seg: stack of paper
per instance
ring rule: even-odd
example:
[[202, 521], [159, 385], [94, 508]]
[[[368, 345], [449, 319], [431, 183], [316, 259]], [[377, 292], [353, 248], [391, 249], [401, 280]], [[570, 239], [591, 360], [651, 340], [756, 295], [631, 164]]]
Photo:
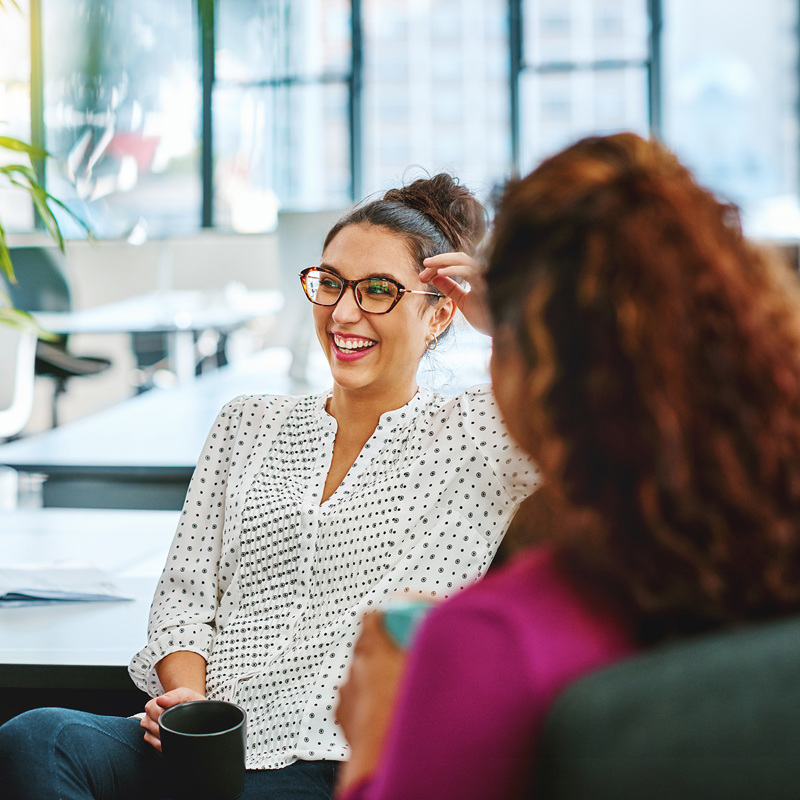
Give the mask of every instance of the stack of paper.
[[122, 595], [111, 577], [100, 569], [90, 567], [50, 566], [40, 567], [24, 567], [0, 568], [0, 608], [12, 606], [25, 606], [33, 604], [98, 601], [119, 601], [132, 599]]

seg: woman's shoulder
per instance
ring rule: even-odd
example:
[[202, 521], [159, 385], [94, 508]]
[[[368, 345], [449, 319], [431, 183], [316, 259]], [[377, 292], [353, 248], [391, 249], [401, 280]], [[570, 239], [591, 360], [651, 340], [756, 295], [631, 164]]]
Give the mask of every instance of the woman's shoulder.
[[484, 620], [502, 626], [531, 643], [569, 648], [573, 646], [582, 647], [592, 640], [603, 649], [607, 646], [613, 651], [626, 650], [630, 646], [627, 627], [613, 608], [602, 603], [592, 603], [560, 566], [554, 550], [546, 545], [528, 550], [436, 609], [438, 625], [458, 625], [460, 620]]
[[228, 416], [263, 415], [281, 410], [290, 410], [296, 408], [305, 408], [312, 410], [322, 407], [328, 395], [326, 392], [312, 395], [246, 394], [238, 395], [226, 403], [220, 412], [220, 416]]
[[465, 402], [479, 402], [483, 401], [494, 402], [494, 399], [491, 384], [487, 383], [472, 386], [456, 394], [447, 394], [430, 389], [423, 389], [422, 392], [429, 398], [429, 402], [433, 402], [442, 405]]
[[481, 384], [469, 388], [456, 395], [449, 395], [430, 390], [423, 390], [423, 409], [433, 417], [438, 417], [444, 420], [454, 417], [478, 414], [487, 414], [494, 415], [499, 414], [490, 384]]
[[[536, 595], [552, 594], [556, 588], [560, 591], [563, 579], [557, 567], [554, 551], [549, 546], [538, 546], [521, 553], [504, 565], [488, 573], [481, 581], [456, 595], [441, 607], [452, 612], [458, 612], [492, 607], [509, 608], [520, 604], [520, 601], [530, 602]], [[514, 597], [510, 607], [507, 601]]]

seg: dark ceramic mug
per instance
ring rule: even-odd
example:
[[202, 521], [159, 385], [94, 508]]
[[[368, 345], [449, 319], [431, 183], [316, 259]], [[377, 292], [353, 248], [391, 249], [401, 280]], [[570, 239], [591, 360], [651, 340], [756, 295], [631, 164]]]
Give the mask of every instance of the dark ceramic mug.
[[159, 725], [163, 756], [172, 794], [177, 798], [190, 798], [196, 800], [233, 800], [243, 791], [245, 772], [246, 712], [237, 705], [222, 701], [202, 700], [179, 704], [164, 711], [159, 718]]

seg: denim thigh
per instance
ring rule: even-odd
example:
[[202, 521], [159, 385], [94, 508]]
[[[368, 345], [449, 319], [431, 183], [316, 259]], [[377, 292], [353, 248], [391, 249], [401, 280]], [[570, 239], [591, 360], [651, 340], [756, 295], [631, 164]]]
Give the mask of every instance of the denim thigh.
[[[3, 777], [4, 797], [10, 800], [161, 800], [169, 800], [161, 757], [143, 740], [143, 732], [137, 719], [101, 716], [57, 707], [31, 710], [0, 726], [0, 773]], [[329, 800], [333, 797], [338, 761], [298, 761], [286, 767], [274, 770], [247, 770], [241, 800]]]
[[92, 798], [122, 800], [133, 798], [148, 800], [163, 798], [163, 768], [160, 757], [143, 739], [143, 733], [138, 720], [119, 717], [107, 717], [62, 708], [42, 708], [28, 711], [0, 726], [0, 769], [9, 800], [88, 800]]

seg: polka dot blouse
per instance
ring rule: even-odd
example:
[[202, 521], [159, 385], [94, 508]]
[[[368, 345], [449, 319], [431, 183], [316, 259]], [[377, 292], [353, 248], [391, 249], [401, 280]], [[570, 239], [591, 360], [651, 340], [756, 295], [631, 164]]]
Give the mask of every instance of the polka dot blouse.
[[172, 651], [195, 651], [207, 660], [207, 696], [240, 703], [248, 712], [248, 769], [279, 768], [299, 759], [347, 759], [347, 744], [334, 716], [337, 689], [343, 681], [363, 612], [397, 596], [431, 595], [442, 600], [472, 583], [485, 572], [516, 507], [536, 486], [536, 469], [505, 432], [490, 387], [480, 387], [450, 398], [421, 389], [405, 407], [383, 414], [375, 431], [336, 491], [325, 503], [320, 504], [338, 424], [324, 409], [328, 395], [238, 397], [224, 407], [212, 428], [189, 487], [178, 529], [152, 603], [147, 642], [128, 667], [136, 684], [153, 696], [163, 693], [154, 665]]

